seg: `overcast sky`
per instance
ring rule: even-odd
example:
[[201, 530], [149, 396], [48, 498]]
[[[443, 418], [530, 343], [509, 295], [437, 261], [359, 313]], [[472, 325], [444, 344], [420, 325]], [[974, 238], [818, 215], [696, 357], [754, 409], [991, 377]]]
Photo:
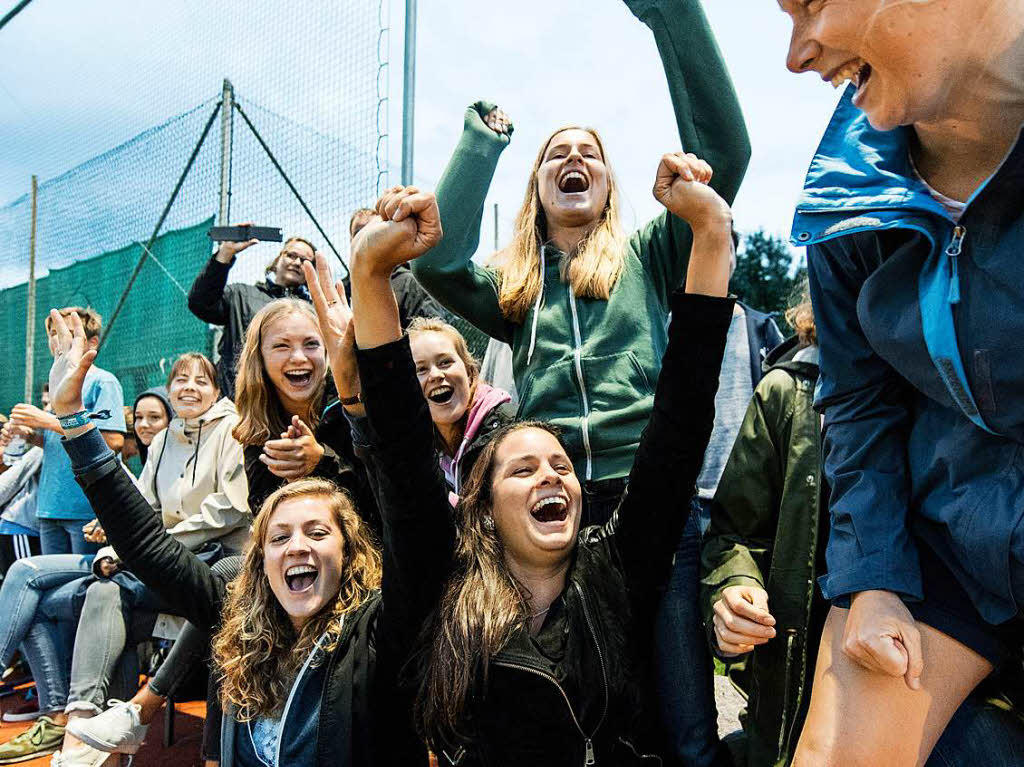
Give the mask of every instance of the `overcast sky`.
[[[36, 0], [0, 34], [0, 206], [26, 192], [32, 172], [47, 180], [216, 93], [223, 68], [252, 95], [268, 69], [258, 54], [269, 45], [285, 51], [288, 64], [274, 63], [274, 77], [288, 67], [287, 99], [309, 106], [311, 124], [337, 107], [346, 88], [317, 67], [320, 60], [344, 59], [347, 52], [305, 19], [323, 6], [314, 0], [199, 3], [194, 0], [165, 0], [160, 3], [131, 0]], [[461, 0], [419, 0], [415, 170], [417, 182], [429, 188], [436, 183], [460, 134], [464, 107], [480, 97], [496, 101], [515, 119], [516, 135], [501, 159], [489, 202], [499, 203], [499, 235], [506, 241], [537, 146], [552, 127], [571, 120], [600, 128], [623, 191], [625, 224], [634, 228], [659, 211], [649, 191], [660, 154], [679, 148], [670, 101], [652, 35], [618, 0], [520, 0], [510, 4]], [[753, 158], [734, 210], [737, 228], [787, 234], [806, 167], [838, 95], [814, 76], [795, 77], [783, 67], [790, 28], [773, 0], [714, 0], [704, 3], [740, 96], [753, 146]], [[401, 158], [402, 53], [403, 1], [391, 0], [389, 148], [394, 183]], [[375, 14], [375, 0], [333, 0], [360, 25]], [[228, 45], [237, 56], [231, 68], [212, 61], [210, 51]], [[482, 238], [488, 251], [493, 238], [490, 206]], [[277, 97], [258, 93], [253, 97], [265, 104]], [[0, 11], [14, 2], [0, 0]]]

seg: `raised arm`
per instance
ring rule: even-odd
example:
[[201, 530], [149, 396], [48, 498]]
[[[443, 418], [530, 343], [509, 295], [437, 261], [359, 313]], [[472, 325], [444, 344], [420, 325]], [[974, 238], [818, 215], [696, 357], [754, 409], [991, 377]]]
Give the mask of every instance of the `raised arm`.
[[224, 296], [229, 272], [238, 254], [259, 241], [251, 240], [246, 242], [224, 242], [196, 277], [188, 294], [188, 305], [191, 312], [202, 321], [216, 325], [227, 325], [229, 308]]
[[438, 184], [436, 194], [440, 218], [444, 223], [444, 238], [427, 253], [412, 262], [411, 267], [416, 279], [440, 304], [459, 315], [490, 336], [508, 341], [506, 326], [498, 305], [497, 278], [493, 272], [474, 265], [472, 258], [478, 247], [485, 200], [500, 154], [510, 141], [512, 126], [494, 105], [480, 101], [466, 109], [462, 136]]
[[[154, 589], [197, 626], [211, 629], [218, 621], [226, 585], [186, 548], [165, 533], [160, 520], [105, 442], [93, 423], [86, 420], [84, 425], [66, 425], [65, 447], [71, 459], [74, 472], [111, 543], [121, 558], [144, 583]], [[51, 320], [56, 330], [58, 348], [50, 374], [50, 389], [54, 411], [60, 418], [84, 413], [81, 393], [85, 375], [95, 359], [95, 350], [86, 351], [84, 330], [77, 314], [69, 315], [71, 328], [56, 311], [51, 311]]]
[[672, 321], [669, 330], [669, 339], [655, 393], [652, 415], [640, 441], [624, 497], [610, 524], [636, 609], [652, 610], [657, 588], [666, 581], [675, 547], [686, 520], [687, 501], [693, 494], [714, 420], [714, 400], [735, 299], [726, 298], [732, 248], [727, 206], [705, 182], [708, 172], [698, 161], [689, 161], [688, 172], [675, 179], [673, 193], [694, 230], [694, 243], [688, 267], [686, 291], [678, 290], [671, 296]]
[[[733, 203], [749, 162], [751, 150], [743, 115], [727, 69], [699, 0], [625, 0], [629, 9], [652, 30], [664, 68], [683, 152], [701, 157], [715, 169], [710, 185], [729, 205]], [[685, 222], [667, 209], [633, 235], [635, 248], [647, 255], [647, 266], [666, 296], [679, 285], [685, 272], [691, 234]]]
[[[367, 420], [369, 470], [376, 474], [378, 498], [383, 522], [384, 569], [383, 582], [383, 641], [403, 658], [413, 647], [422, 624], [439, 601], [452, 564], [455, 537], [445, 483], [434, 451], [433, 427], [427, 405], [418, 383], [407, 338], [401, 334], [397, 304], [388, 281], [393, 267], [423, 252], [441, 236], [434, 196], [399, 188], [386, 194], [377, 207], [384, 220], [368, 225], [356, 239], [351, 264], [355, 333], [361, 395]], [[334, 341], [341, 328], [329, 322], [331, 301], [341, 302], [329, 293], [330, 282], [325, 263], [318, 258], [319, 282], [307, 265], [307, 278], [330, 353], [342, 346]], [[347, 389], [344, 381], [338, 381], [339, 392]]]

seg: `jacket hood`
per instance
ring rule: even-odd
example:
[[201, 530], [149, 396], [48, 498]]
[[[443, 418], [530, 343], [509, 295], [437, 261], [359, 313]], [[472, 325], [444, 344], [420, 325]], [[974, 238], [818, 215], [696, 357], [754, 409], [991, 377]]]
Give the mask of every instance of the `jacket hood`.
[[222, 397], [210, 407], [211, 408], [198, 417], [193, 419], [185, 420], [178, 418], [175, 419], [179, 429], [183, 428], [187, 432], [196, 429], [201, 425], [206, 426], [229, 415], [235, 415], [237, 412], [233, 401], [225, 397]]
[[464, 447], [473, 441], [484, 421], [493, 409], [504, 403], [511, 401], [511, 395], [504, 390], [479, 381], [477, 385], [475, 396], [467, 417], [467, 422], [463, 440], [463, 446], [460, 450], [460, 454], [464, 451]]
[[785, 370], [791, 373], [814, 379], [818, 376], [819, 370], [817, 345], [805, 346], [800, 345], [798, 336], [794, 335], [787, 339], [769, 353], [763, 364], [763, 368], [765, 373], [775, 369]]
[[[851, 103], [856, 87], [848, 86], [836, 108], [809, 167], [794, 218], [791, 239], [794, 245], [803, 246], [855, 230], [881, 228], [891, 223], [893, 212], [918, 212], [947, 217], [945, 210], [929, 193], [912, 168], [909, 151], [910, 127], [900, 127], [890, 131], [879, 131], [871, 127], [865, 114]], [[850, 218], [853, 213], [864, 214]]]
[[169, 397], [168, 392], [165, 386], [157, 386], [145, 390], [138, 394], [134, 399], [132, 407], [133, 411], [141, 399], [148, 396], [156, 397], [161, 401], [165, 409], [167, 415], [168, 421], [172, 420], [175, 416]]

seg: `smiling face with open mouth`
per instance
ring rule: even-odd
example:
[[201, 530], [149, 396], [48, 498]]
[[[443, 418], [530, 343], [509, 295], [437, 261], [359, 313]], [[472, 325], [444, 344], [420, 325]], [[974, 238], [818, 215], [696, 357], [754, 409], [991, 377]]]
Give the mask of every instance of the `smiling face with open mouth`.
[[311, 316], [299, 312], [282, 315], [264, 325], [260, 348], [265, 372], [275, 389], [282, 404], [289, 413], [300, 414], [307, 410], [313, 398], [319, 390], [325, 376], [326, 362], [322, 338], [319, 329]]
[[264, 570], [273, 594], [291, 620], [297, 631], [338, 597], [344, 564], [344, 537], [325, 499], [318, 496], [302, 496], [282, 501], [272, 513], [263, 542], [264, 556]]
[[871, 125], [879, 130], [890, 130], [898, 126], [939, 118], [949, 106], [951, 88], [959, 78], [954, 74], [962, 65], [966, 48], [962, 25], [949, 20], [954, 12], [939, 2], [901, 2], [897, 0], [809, 0], [779, 0], [780, 7], [790, 16], [793, 27], [786, 67], [795, 73], [814, 71], [836, 88], [850, 81], [858, 88], [852, 102], [866, 114]]
[[421, 331], [410, 334], [410, 344], [416, 368], [417, 377], [429, 406], [432, 420], [440, 429], [458, 423], [464, 416], [471, 402], [471, 381], [465, 364], [459, 355], [452, 340], [443, 333], [435, 331]]
[[537, 171], [538, 194], [549, 226], [579, 227], [598, 222], [609, 200], [609, 175], [601, 148], [595, 136], [587, 130], [573, 128], [558, 132], [549, 141]]
[[168, 387], [169, 398], [177, 416], [185, 420], [197, 418], [209, 410], [219, 397], [219, 391], [215, 383], [197, 361], [182, 366], [170, 381]]
[[511, 432], [496, 449], [492, 479], [492, 516], [507, 557], [521, 565], [544, 566], [559, 562], [571, 555], [579, 528], [582, 498], [580, 483], [565, 450], [552, 433], [538, 428], [525, 427]]

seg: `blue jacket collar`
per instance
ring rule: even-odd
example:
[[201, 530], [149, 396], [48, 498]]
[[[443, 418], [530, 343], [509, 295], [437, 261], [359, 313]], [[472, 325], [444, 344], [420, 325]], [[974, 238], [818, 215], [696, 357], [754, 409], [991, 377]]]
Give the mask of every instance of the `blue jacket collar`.
[[912, 170], [909, 159], [910, 128], [902, 127], [889, 131], [879, 131], [871, 127], [865, 115], [851, 103], [856, 90], [852, 85], [847, 88], [838, 104], [809, 167], [794, 219], [791, 238], [794, 245], [803, 246], [856, 230], [889, 228], [898, 225], [905, 214], [931, 214], [946, 218], [945, 210], [931, 196]]

